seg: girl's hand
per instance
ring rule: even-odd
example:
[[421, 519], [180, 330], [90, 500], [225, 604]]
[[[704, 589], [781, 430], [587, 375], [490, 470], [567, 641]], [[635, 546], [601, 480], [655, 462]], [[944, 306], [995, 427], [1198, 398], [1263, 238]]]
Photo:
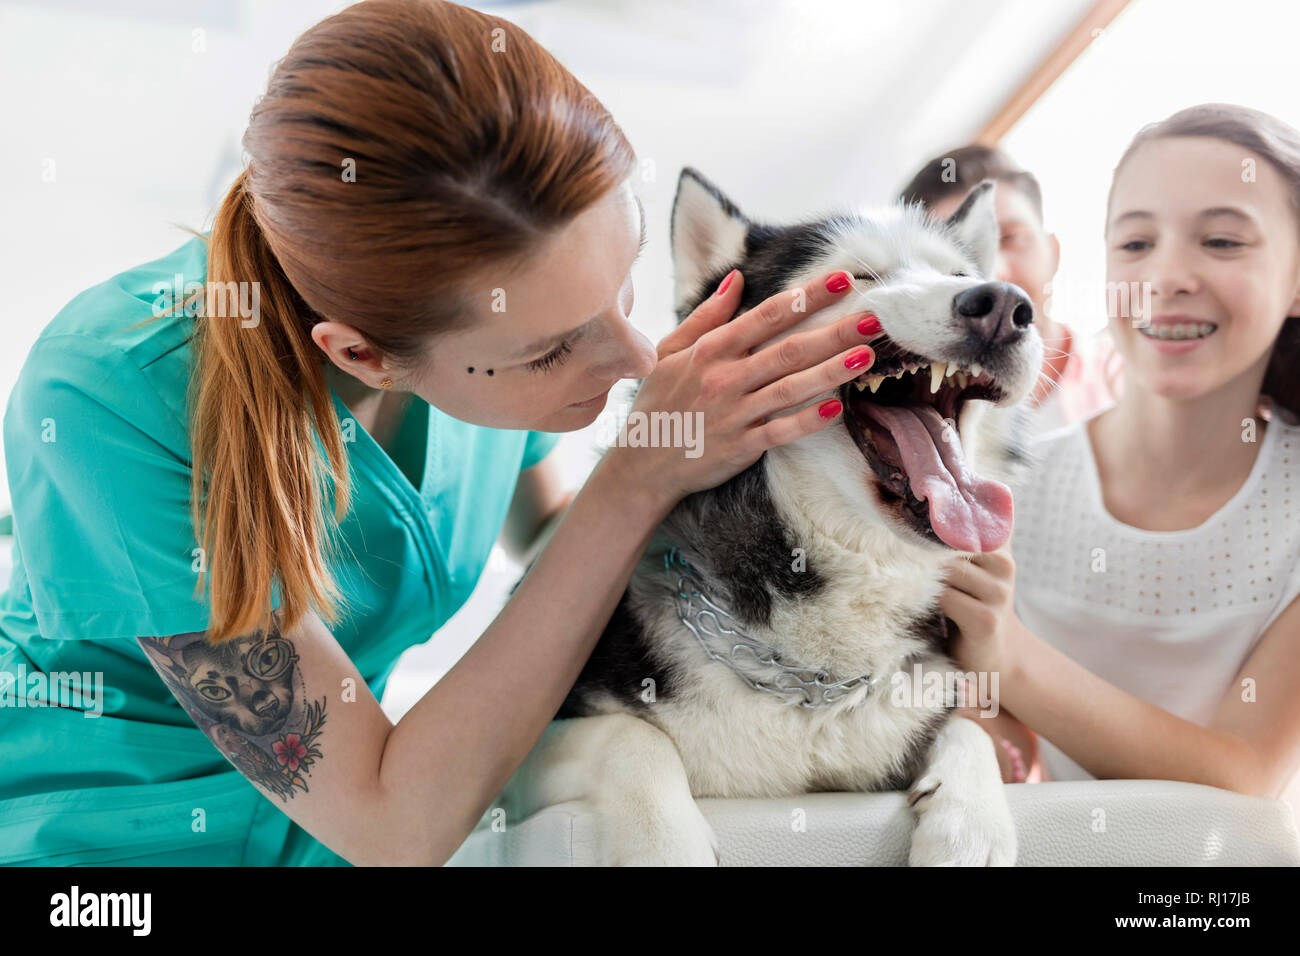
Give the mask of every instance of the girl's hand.
[[996, 551], [960, 557], [949, 566], [946, 587], [940, 598], [940, 609], [956, 627], [955, 635], [951, 627], [947, 652], [965, 671], [998, 675], [998, 686], [987, 681], [983, 687], [968, 687], [964, 701], [953, 713], [976, 721], [993, 739], [1004, 783], [1036, 782], [1045, 778], [1037, 734], [999, 705], [995, 714], [980, 695], [1000, 691], [1002, 678], [1018, 658], [1031, 636], [1014, 611], [1015, 566], [1008, 542]]
[[879, 322], [858, 327], [871, 313], [857, 312], [823, 327], [804, 331], [768, 345], [768, 340], [824, 308], [840, 302], [852, 287], [852, 277], [842, 271], [820, 277], [793, 291], [780, 292], [731, 321], [743, 288], [743, 276], [733, 270], [714, 293], [658, 345], [659, 362], [642, 384], [631, 414], [642, 413], [649, 434], [663, 434], [657, 422], [682, 418], [681, 435], [692, 435], [692, 447], [654, 447], [629, 445], [612, 448], [610, 454], [622, 456], [623, 476], [670, 506], [688, 494], [717, 486], [756, 462], [766, 449], [796, 440], [839, 420], [840, 401], [830, 400], [782, 415], [862, 374], [875, 360], [875, 352], [863, 343], [879, 331]]
[[940, 598], [940, 609], [956, 625], [958, 633], [949, 637], [948, 652], [965, 670], [987, 673], [1002, 672], [1015, 658], [1017, 648], [1027, 635], [1013, 608], [1015, 567], [1008, 542], [995, 551], [960, 557], [949, 565], [945, 589]]

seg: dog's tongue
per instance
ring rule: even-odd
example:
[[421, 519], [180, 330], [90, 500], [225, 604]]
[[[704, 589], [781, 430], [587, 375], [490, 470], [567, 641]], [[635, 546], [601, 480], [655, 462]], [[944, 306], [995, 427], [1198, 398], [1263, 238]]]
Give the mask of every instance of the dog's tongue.
[[970, 552], [992, 551], [1001, 546], [1011, 534], [1013, 509], [1011, 491], [999, 482], [982, 478], [966, 464], [959, 438], [932, 406], [910, 406], [896, 407], [868, 404], [865, 410], [888, 431], [899, 448], [912, 493], [919, 499], [928, 501], [931, 526], [940, 539], [953, 548]]

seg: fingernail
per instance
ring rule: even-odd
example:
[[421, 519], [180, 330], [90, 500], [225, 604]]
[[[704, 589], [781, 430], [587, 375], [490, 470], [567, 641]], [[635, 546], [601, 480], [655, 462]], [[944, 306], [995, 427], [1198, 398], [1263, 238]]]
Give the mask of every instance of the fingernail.
[[846, 290], [851, 284], [848, 274], [844, 272], [838, 272], [827, 279], [826, 286], [828, 291], [837, 293]]
[[721, 295], [727, 290], [737, 270], [733, 269], [727, 275], [716, 290], [715, 295]]
[[857, 369], [865, 367], [871, 364], [874, 359], [874, 354], [871, 348], [863, 346], [852, 351], [845, 359], [845, 367], [851, 369]]
[[831, 418], [840, 413], [843, 404], [838, 400], [830, 400], [819, 406], [819, 414], [824, 418]]
[[862, 319], [858, 324], [857, 328], [860, 334], [865, 335], [872, 335], [882, 331], [882, 325], [879, 319], [873, 314], [869, 314]]

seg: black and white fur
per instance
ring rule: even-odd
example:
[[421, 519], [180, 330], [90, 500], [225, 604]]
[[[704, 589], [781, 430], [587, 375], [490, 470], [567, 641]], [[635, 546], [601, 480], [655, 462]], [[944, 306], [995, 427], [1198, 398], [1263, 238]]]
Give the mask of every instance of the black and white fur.
[[[709, 660], [677, 615], [662, 556], [674, 544], [750, 635], [778, 649], [783, 658], [836, 675], [912, 673], [914, 664], [949, 675], [957, 669], [944, 654], [946, 623], [937, 606], [945, 566], [957, 553], [908, 521], [904, 502], [890, 505], [844, 423], [837, 422], [809, 437], [768, 451], [756, 464], [719, 487], [684, 498], [657, 532], [573, 691], [501, 798], [512, 820], [558, 802], [585, 799], [601, 817], [601, 860], [610, 864], [716, 864], [715, 839], [694, 797], [781, 797], [813, 791], [906, 790], [918, 820], [910, 853], [911, 864], [1012, 865], [1017, 841], [991, 738], [974, 721], [950, 718], [952, 701], [903, 707], [891, 703], [888, 681], [817, 709], [803, 709], [751, 688], [725, 665]], [[980, 183], [947, 223], [929, 222], [918, 205], [845, 213], [786, 227], [754, 223], [700, 174], [687, 168], [680, 179], [671, 222], [679, 321], [705, 299], [733, 266], [744, 274], [744, 296], [737, 315], [775, 294], [841, 268], [860, 277], [854, 293], [782, 335], [868, 309], [878, 314], [896, 345], [934, 359], [982, 363], [1000, 386], [1000, 406], [1012, 407], [1031, 389], [1041, 362], [1041, 341], [1034, 330], [996, 351], [973, 339], [953, 309], [954, 296], [990, 278], [998, 239], [991, 182]], [[984, 401], [965, 402], [957, 427], [968, 459], [987, 476], [1009, 481], [1017, 461], [1015, 416]], [[795, 549], [803, 549], [805, 564], [796, 571]]]

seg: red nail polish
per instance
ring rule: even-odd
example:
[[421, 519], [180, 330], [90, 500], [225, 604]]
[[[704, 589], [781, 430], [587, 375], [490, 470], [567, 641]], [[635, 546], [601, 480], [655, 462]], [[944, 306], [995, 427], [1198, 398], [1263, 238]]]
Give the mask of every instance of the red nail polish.
[[865, 335], [872, 335], [882, 331], [882, 325], [879, 319], [874, 315], [866, 315], [858, 324], [857, 328], [860, 334]]
[[851, 284], [849, 277], [846, 272], [839, 272], [829, 277], [826, 283], [826, 287], [828, 291], [837, 293], [848, 289]]
[[722, 295], [727, 289], [732, 281], [736, 271], [734, 269], [728, 273], [717, 289], [714, 295]]
[[830, 400], [819, 406], [819, 414], [824, 418], [831, 418], [838, 414], [841, 410], [842, 406], [841, 402], [837, 400]]
[[845, 360], [845, 367], [851, 369], [856, 369], [868, 366], [874, 359], [873, 351], [868, 347], [862, 346], [849, 353]]

